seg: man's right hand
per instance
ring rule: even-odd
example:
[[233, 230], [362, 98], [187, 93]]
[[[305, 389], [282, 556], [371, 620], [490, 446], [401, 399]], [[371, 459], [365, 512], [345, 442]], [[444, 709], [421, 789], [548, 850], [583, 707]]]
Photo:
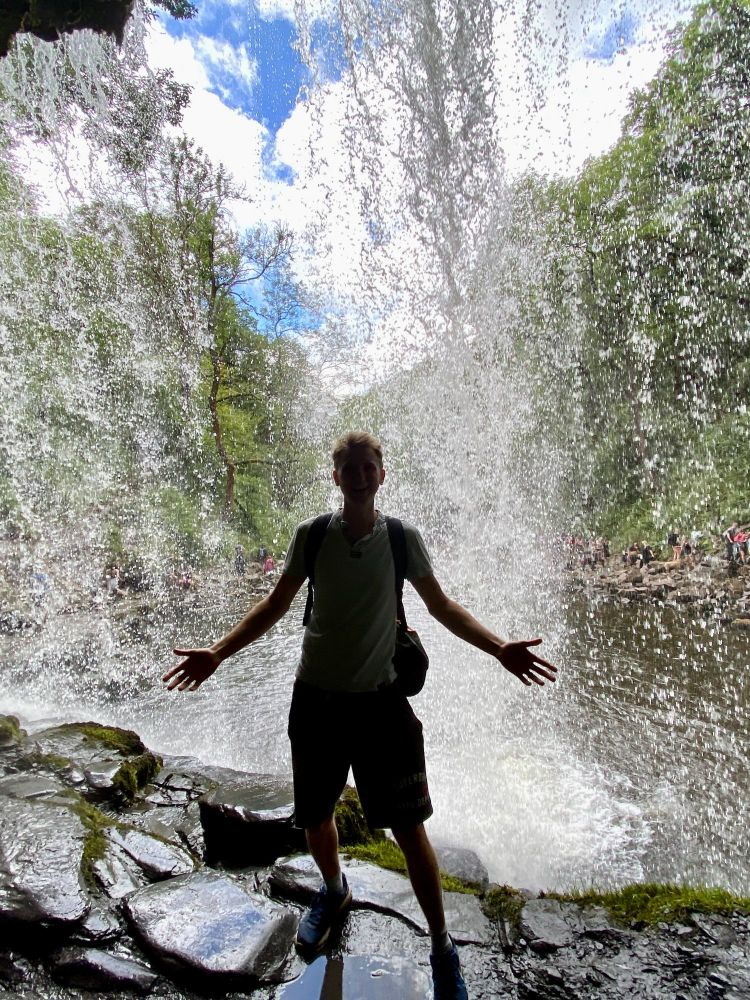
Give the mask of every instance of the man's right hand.
[[164, 675], [162, 680], [167, 683], [168, 691], [176, 688], [181, 691], [196, 691], [204, 681], [214, 673], [222, 661], [218, 654], [208, 648], [189, 649], [181, 648], [176, 648], [172, 651], [177, 655], [185, 657], [182, 661]]

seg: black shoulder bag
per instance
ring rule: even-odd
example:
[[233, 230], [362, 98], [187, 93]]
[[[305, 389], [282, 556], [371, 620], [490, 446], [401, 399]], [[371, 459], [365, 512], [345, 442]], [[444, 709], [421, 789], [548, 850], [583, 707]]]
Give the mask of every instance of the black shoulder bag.
[[[395, 649], [393, 661], [397, 684], [406, 696], [412, 697], [420, 693], [424, 685], [429, 664], [429, 658], [416, 631], [408, 626], [403, 605], [403, 587], [406, 574], [407, 552], [405, 533], [401, 520], [394, 517], [385, 517], [394, 565], [395, 587], [397, 602], [397, 617], [395, 623]], [[315, 562], [333, 513], [326, 513], [315, 518], [309, 529], [304, 548], [304, 564], [308, 582], [308, 593], [302, 624], [307, 625], [312, 611]]]

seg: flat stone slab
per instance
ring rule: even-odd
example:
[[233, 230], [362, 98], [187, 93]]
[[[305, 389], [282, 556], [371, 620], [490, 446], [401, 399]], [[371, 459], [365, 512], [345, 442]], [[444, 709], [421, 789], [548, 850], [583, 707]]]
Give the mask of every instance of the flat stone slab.
[[[408, 879], [404, 876], [358, 860], [345, 861], [344, 869], [353, 894], [353, 906], [370, 909], [395, 916], [409, 923], [422, 934], [428, 934], [427, 925]], [[454, 940], [461, 943], [490, 944], [493, 939], [492, 925], [482, 911], [477, 896], [447, 891], [443, 896], [448, 929]], [[281, 859], [272, 869], [269, 879], [272, 890], [283, 897], [308, 901], [321, 885], [319, 872], [310, 854]]]
[[322, 957], [313, 962], [297, 980], [280, 988], [275, 995], [278, 1000], [374, 1000], [432, 1000], [433, 993], [430, 973], [422, 966], [407, 958], [392, 957], [348, 955], [339, 957]]
[[63, 949], [54, 956], [51, 962], [51, 969], [55, 979], [64, 984], [89, 990], [102, 990], [127, 989], [142, 994], [148, 993], [158, 981], [158, 977], [151, 969], [131, 959], [118, 956], [102, 950], [72, 947]]
[[206, 976], [274, 982], [284, 978], [284, 969], [293, 945], [298, 919], [294, 912], [247, 888], [229, 876], [214, 872], [202, 871], [154, 884], [138, 891], [126, 900], [125, 909], [129, 920], [148, 949], [162, 962], [184, 972], [192, 970]]
[[40, 922], [50, 925], [74, 925], [80, 923], [88, 913], [91, 901], [82, 879], [81, 868], [86, 831], [81, 820], [73, 811], [65, 806], [38, 799], [19, 799], [0, 795], [0, 917], [15, 922]]
[[547, 952], [568, 946], [573, 943], [577, 935], [583, 932], [584, 927], [579, 908], [571, 904], [561, 904], [558, 900], [542, 898], [531, 900], [524, 905], [520, 921], [520, 932], [532, 949], [541, 952]]
[[160, 880], [188, 874], [194, 870], [195, 864], [188, 852], [176, 845], [167, 843], [161, 839], [145, 832], [134, 830], [119, 830], [111, 827], [107, 832], [108, 839], [115, 845], [121, 848], [139, 867], [149, 879]]

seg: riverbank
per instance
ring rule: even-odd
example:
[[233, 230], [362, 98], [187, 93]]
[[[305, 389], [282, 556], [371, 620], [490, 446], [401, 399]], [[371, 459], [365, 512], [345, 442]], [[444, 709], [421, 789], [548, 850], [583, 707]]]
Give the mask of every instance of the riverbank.
[[696, 560], [654, 561], [643, 567], [624, 564], [621, 556], [612, 556], [597, 565], [571, 568], [569, 578], [572, 589], [592, 598], [603, 598], [623, 603], [642, 602], [665, 606], [692, 606], [702, 614], [715, 616], [725, 624], [740, 629], [750, 629], [750, 565], [731, 563], [717, 555], [699, 555]]
[[[162, 758], [147, 749], [136, 733], [87, 722], [25, 730], [11, 717], [2, 717], [0, 727], [0, 987], [10, 994], [75, 1000], [89, 995], [156, 995], [182, 1000], [220, 994], [264, 1000], [341, 1000], [360, 995], [377, 1000], [426, 1000], [431, 995], [426, 928], [405, 876], [360, 859], [363, 848], [385, 842], [365, 828], [355, 795], [349, 793], [339, 807], [345, 870], [355, 893], [352, 911], [323, 956], [307, 961], [295, 953], [293, 942], [299, 916], [318, 884], [314, 866], [292, 824], [291, 786], [287, 778], [206, 766], [193, 757]], [[678, 892], [667, 887], [641, 886], [605, 897], [549, 897], [489, 884], [481, 860], [458, 845], [447, 845], [438, 854], [450, 887], [445, 899], [449, 928], [458, 944], [472, 999], [548, 1000], [635, 996], [697, 1000], [710, 996], [750, 996], [750, 900], [737, 900], [722, 892]]]

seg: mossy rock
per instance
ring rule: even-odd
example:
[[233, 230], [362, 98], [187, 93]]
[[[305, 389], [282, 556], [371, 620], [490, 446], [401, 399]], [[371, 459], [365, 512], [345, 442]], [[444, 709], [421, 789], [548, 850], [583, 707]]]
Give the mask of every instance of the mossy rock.
[[124, 799], [131, 802], [140, 789], [153, 780], [163, 766], [162, 759], [148, 751], [132, 759], [125, 761], [114, 776], [113, 785]]
[[40, 732], [34, 735], [35, 751], [27, 756], [31, 761], [35, 756], [41, 767], [57, 766], [61, 770], [66, 767], [78, 765], [84, 769], [96, 769], [111, 762], [113, 773], [109, 788], [106, 782], [92, 789], [93, 794], [105, 797], [113, 792], [117, 799], [131, 801], [140, 789], [154, 778], [162, 766], [161, 758], [149, 751], [134, 731], [99, 724], [95, 722], [62, 724]]
[[527, 896], [517, 889], [507, 885], [493, 885], [487, 890], [482, 899], [482, 908], [489, 919], [496, 921], [502, 920], [514, 929], [518, 928], [523, 907], [527, 900]]
[[19, 745], [26, 738], [26, 732], [21, 728], [20, 723], [17, 717], [9, 715], [0, 715], [0, 750]]
[[335, 818], [338, 831], [339, 841], [341, 847], [368, 844], [386, 839], [383, 830], [371, 830], [366, 821], [356, 789], [347, 785], [335, 809]]

